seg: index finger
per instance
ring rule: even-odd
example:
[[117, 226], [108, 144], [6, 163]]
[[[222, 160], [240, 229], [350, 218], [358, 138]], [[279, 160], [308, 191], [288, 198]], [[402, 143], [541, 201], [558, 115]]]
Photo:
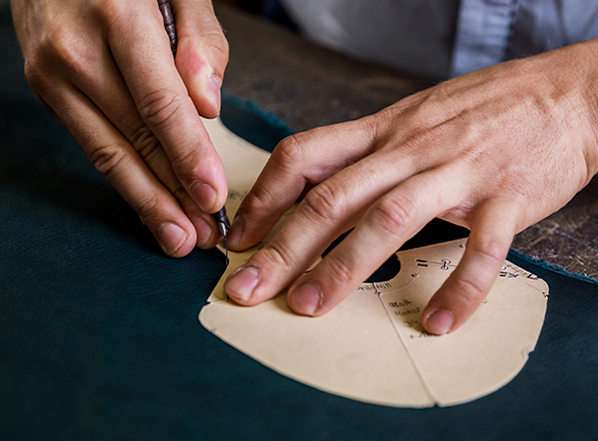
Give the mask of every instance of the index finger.
[[170, 160], [177, 176], [193, 199], [204, 212], [211, 213], [218, 211], [225, 203], [227, 191], [224, 169], [191, 98], [175, 66], [168, 38], [164, 29], [163, 20], [157, 4], [154, 0], [147, 0], [133, 5], [129, 2], [112, 2], [115, 10], [108, 28], [108, 41], [114, 57], [122, 73], [143, 120], [160, 141]]

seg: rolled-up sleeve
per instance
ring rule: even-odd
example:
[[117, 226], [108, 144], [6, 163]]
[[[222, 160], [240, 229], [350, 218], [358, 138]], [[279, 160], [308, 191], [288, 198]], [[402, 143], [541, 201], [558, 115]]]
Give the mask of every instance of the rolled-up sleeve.
[[454, 45], [450, 73], [451, 77], [457, 76], [514, 58], [529, 56], [574, 43], [598, 37], [598, 0], [461, 0]]

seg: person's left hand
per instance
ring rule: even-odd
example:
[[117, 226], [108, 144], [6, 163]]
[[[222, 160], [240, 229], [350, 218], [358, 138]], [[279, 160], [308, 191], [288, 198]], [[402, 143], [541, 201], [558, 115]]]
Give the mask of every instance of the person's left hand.
[[[490, 290], [503, 264], [514, 235], [562, 207], [597, 173], [597, 128], [596, 79], [597, 39], [534, 57], [505, 63], [443, 83], [405, 99], [372, 116], [352, 122], [317, 129], [288, 138], [277, 147], [255, 185], [242, 204], [229, 235], [231, 249], [245, 249], [258, 243], [301, 195], [306, 195], [286, 224], [269, 243], [229, 277], [224, 289], [238, 304], [253, 305], [271, 298], [288, 286], [288, 304], [299, 314], [318, 316], [332, 309], [432, 218], [439, 217], [471, 229], [463, 259], [423, 312], [422, 321], [425, 330], [438, 335], [457, 329], [472, 315]], [[355, 229], [309, 273], [304, 273], [340, 233]]]

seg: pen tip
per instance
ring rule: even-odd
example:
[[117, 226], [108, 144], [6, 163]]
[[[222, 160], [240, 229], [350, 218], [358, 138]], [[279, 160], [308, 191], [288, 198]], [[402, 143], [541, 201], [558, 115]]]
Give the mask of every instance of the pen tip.
[[228, 236], [224, 235], [225, 252], [226, 266], [230, 265], [229, 264], [228, 246], [227, 241], [227, 237]]

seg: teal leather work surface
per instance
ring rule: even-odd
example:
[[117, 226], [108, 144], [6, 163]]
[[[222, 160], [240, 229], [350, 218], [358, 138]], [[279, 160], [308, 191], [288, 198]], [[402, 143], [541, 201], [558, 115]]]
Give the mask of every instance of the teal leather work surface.
[[[551, 292], [544, 329], [526, 367], [509, 385], [486, 397], [457, 407], [414, 410], [369, 405], [327, 394], [281, 376], [221, 342], [198, 323], [197, 315], [224, 269], [224, 258], [216, 251], [196, 251], [179, 261], [165, 257], [136, 215], [94, 169], [72, 139], [37, 102], [22, 74], [23, 67], [7, 8], [0, 6], [0, 275], [0, 440], [383, 440], [598, 439], [598, 288], [593, 284], [561, 275], [513, 256], [512, 260], [548, 281]], [[223, 116], [231, 127], [262, 146], [271, 147], [289, 131], [254, 109], [233, 99], [225, 99]]]

